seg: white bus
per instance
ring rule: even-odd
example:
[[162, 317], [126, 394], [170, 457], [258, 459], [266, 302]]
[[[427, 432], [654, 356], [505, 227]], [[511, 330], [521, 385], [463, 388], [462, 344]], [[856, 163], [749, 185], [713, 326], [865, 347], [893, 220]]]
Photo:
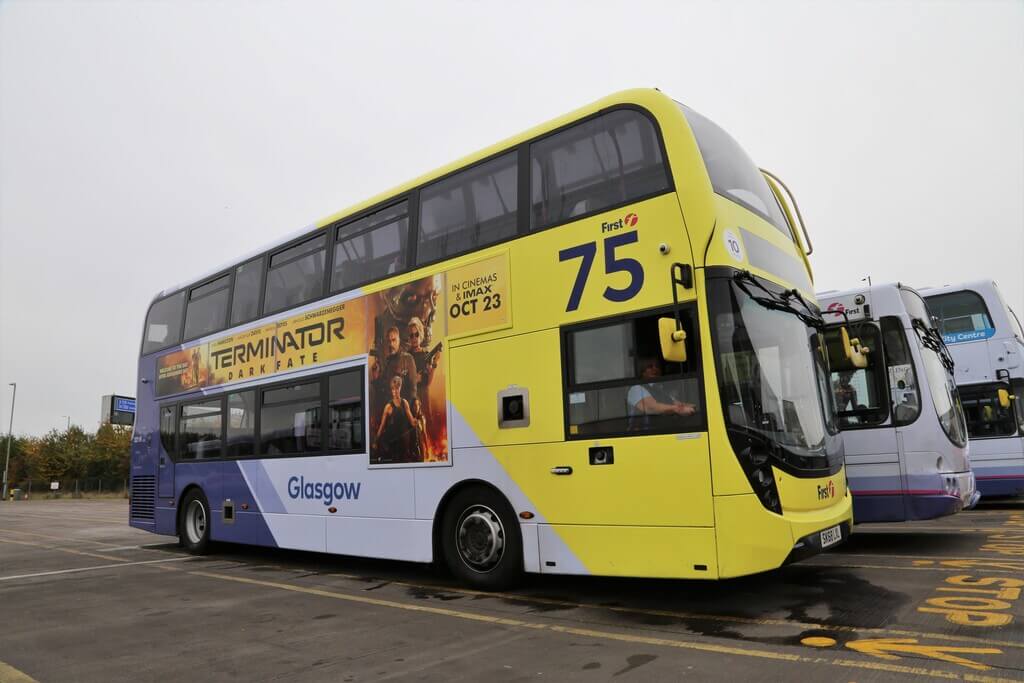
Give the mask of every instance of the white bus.
[[[830, 364], [831, 382], [844, 442], [848, 481], [853, 497], [855, 523], [900, 521], [932, 518], [952, 514], [975, 504], [978, 497], [968, 455], [966, 424], [953, 379], [953, 363], [920, 295], [914, 289], [897, 283], [840, 291], [831, 291], [817, 294], [828, 324], [825, 335]], [[854, 354], [843, 351], [852, 347]]]
[[964, 408], [971, 442], [971, 458], [982, 497], [1024, 495], [1024, 357], [1024, 333], [1020, 320], [1005, 302], [994, 282], [986, 280], [926, 289], [922, 292], [956, 363], [956, 378]]

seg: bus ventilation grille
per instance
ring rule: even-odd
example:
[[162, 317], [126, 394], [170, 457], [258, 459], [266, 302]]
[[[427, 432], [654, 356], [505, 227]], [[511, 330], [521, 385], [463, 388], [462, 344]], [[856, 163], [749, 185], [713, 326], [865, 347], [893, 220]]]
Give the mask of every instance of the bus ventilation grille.
[[130, 516], [134, 519], [153, 520], [155, 504], [155, 476], [135, 476], [132, 481], [130, 507]]

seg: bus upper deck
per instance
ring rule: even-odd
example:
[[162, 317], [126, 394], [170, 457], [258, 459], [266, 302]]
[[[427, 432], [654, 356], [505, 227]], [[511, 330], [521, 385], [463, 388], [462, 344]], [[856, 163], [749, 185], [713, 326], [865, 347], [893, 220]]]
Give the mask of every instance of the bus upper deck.
[[519, 571], [673, 577], [716, 578], [762, 571], [833, 545], [850, 532], [851, 505], [843, 472], [842, 448], [819, 347], [821, 318], [813, 300], [809, 263], [780, 182], [763, 175], [725, 131], [655, 90], [636, 90], [611, 96], [322, 221], [291, 239], [158, 296], [148, 312], [139, 366], [138, 411], [132, 454], [132, 525], [181, 537], [194, 550], [213, 539], [416, 561], [443, 558], [459, 577], [479, 585], [499, 585]]
[[1024, 335], [1019, 318], [1006, 303], [994, 282], [986, 280], [920, 290], [925, 297], [956, 363], [956, 378], [964, 408], [971, 442], [971, 458], [982, 496], [1008, 496], [1024, 494]]
[[[843, 435], [848, 479], [853, 497], [855, 522], [887, 522], [931, 518], [954, 513], [977, 502], [975, 483], [968, 456], [966, 424], [953, 379], [953, 364], [919, 293], [902, 284], [886, 284], [818, 294], [830, 325], [825, 334], [830, 364], [831, 382]], [[843, 336], [851, 338], [856, 353], [845, 354]]]

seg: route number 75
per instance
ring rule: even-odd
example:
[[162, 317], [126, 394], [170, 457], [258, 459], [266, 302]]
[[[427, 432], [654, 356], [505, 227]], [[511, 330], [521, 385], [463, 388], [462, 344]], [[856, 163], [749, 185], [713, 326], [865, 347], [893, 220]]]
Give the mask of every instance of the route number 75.
[[[641, 290], [644, 280], [644, 271], [641, 263], [633, 258], [615, 256], [615, 248], [638, 242], [638, 233], [636, 230], [611, 236], [604, 239], [604, 262], [606, 275], [624, 271], [630, 275], [630, 280], [626, 287], [620, 289], [606, 286], [603, 293], [604, 299], [615, 302], [624, 302], [634, 297]], [[578, 309], [597, 251], [597, 242], [593, 241], [564, 249], [559, 252], [559, 262], [578, 258], [582, 259], [566, 308], [567, 313]]]

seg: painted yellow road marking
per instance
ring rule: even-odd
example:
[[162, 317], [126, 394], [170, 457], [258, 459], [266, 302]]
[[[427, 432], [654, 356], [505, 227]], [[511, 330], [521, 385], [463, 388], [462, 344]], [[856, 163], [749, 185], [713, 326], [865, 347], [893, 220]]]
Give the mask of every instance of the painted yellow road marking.
[[9, 665], [4, 662], [0, 661], [0, 683], [39, 683], [34, 679], [23, 672]]
[[802, 644], [812, 647], [830, 647], [835, 645], [838, 643], [835, 639], [827, 637], [806, 637], [801, 640]]
[[661, 646], [720, 654], [750, 657], [797, 663], [812, 663], [956, 680], [968, 680], [989, 683], [1006, 683], [1009, 679], [972, 676], [968, 674], [878, 662], [812, 657], [789, 653], [721, 645], [717, 644], [628, 634], [571, 627], [425, 605], [419, 605], [273, 581], [262, 580], [204, 571], [190, 571], [188, 574], [261, 587], [270, 588], [363, 604], [518, 628], [549, 631], [599, 639]]
[[975, 648], [944, 646], [922, 645], [915, 639], [887, 639], [858, 640], [847, 642], [845, 647], [870, 655], [891, 660], [897, 660], [901, 658], [894, 653], [910, 654], [949, 662], [977, 670], [991, 670], [987, 665], [957, 656], [951, 653], [972, 654], [1002, 654], [1001, 650], [994, 648]]

